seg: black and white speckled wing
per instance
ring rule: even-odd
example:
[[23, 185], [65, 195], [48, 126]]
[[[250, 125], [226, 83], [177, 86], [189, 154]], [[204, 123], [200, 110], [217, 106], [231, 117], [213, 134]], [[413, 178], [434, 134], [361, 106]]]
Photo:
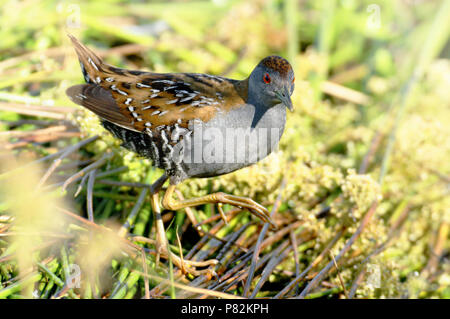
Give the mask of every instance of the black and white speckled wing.
[[[114, 115], [108, 117], [122, 120], [117, 124], [137, 131], [144, 132], [163, 126], [178, 124], [187, 128], [190, 120], [198, 119], [206, 123], [219, 112], [225, 112], [245, 104], [247, 85], [247, 81], [238, 81], [204, 74], [182, 73], [161, 74], [121, 69], [106, 64], [90, 50], [73, 37], [71, 37], [80, 61], [83, 74], [87, 83], [98, 86], [109, 92], [118, 107], [108, 108], [107, 112], [119, 112], [124, 116]], [[106, 114], [99, 109], [105, 103], [95, 106], [87, 100], [81, 103], [103, 118], [107, 120]], [[123, 117], [127, 118], [129, 123], [124, 125]], [[105, 93], [97, 88], [92, 90]]]

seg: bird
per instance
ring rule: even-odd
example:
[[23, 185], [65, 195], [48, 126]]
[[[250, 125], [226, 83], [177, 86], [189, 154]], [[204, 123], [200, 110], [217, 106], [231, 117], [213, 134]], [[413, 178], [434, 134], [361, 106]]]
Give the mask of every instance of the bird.
[[226, 204], [247, 210], [276, 229], [267, 209], [249, 198], [219, 192], [196, 198], [177, 200], [173, 198], [177, 185], [187, 179], [213, 177], [223, 175], [257, 163], [277, 148], [285, 127], [287, 110], [293, 111], [291, 96], [294, 90], [295, 78], [292, 66], [286, 59], [275, 55], [265, 57], [256, 66], [247, 78], [240, 80], [200, 73], [156, 73], [118, 68], [106, 63], [72, 35], [68, 35], [72, 42], [79, 60], [85, 83], [69, 87], [65, 92], [71, 100], [96, 114], [105, 128], [123, 142], [122, 146], [144, 157], [151, 159], [154, 166], [163, 169], [164, 173], [152, 186], [151, 203], [156, 222], [156, 237], [157, 257], [170, 257], [173, 263], [186, 273], [198, 275], [204, 272], [196, 268], [217, 264], [216, 259], [205, 263], [185, 260], [169, 250], [161, 217], [161, 211], [158, 193], [164, 183], [170, 180], [161, 203], [164, 209], [175, 211], [190, 207], [211, 203], [216, 204], [221, 217], [228, 222], [221, 205]]

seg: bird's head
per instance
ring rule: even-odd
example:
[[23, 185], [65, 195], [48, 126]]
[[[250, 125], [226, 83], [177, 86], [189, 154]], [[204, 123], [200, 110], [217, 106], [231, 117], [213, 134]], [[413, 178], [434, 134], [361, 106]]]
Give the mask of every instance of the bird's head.
[[291, 96], [294, 90], [294, 85], [295, 77], [291, 64], [285, 59], [278, 56], [268, 56], [261, 61], [252, 72], [249, 79], [249, 98], [255, 99], [270, 107], [281, 103], [285, 105], [289, 110], [293, 111]]

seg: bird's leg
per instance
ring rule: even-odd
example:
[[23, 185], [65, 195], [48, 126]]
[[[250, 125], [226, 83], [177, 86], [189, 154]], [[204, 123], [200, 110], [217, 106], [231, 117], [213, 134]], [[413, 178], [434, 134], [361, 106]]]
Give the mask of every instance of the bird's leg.
[[[192, 207], [209, 203], [222, 204], [228, 204], [246, 209], [253, 214], [265, 222], [269, 222], [273, 229], [277, 227], [271, 220], [269, 212], [266, 208], [249, 198], [231, 195], [220, 192], [214, 193], [199, 197], [180, 201], [176, 201], [173, 199], [173, 195], [176, 185], [169, 185], [163, 198], [162, 204], [165, 209], [174, 210], [174, 211], [188, 207]], [[219, 209], [223, 219], [223, 211], [221, 211], [221, 207]]]
[[181, 258], [177, 255], [171, 252], [167, 240], [163, 222], [162, 220], [160, 206], [158, 197], [159, 197], [157, 192], [151, 195], [151, 202], [152, 210], [154, 214], [156, 227], [156, 240], [157, 260], [158, 263], [160, 256], [164, 256], [166, 258], [170, 258], [174, 265], [181, 269], [183, 273], [189, 273], [195, 276], [198, 276], [202, 274], [207, 274], [211, 275], [214, 271], [210, 269], [200, 270], [196, 270], [195, 267], [204, 267], [213, 265], [217, 264], [217, 260], [210, 260], [202, 262], [186, 260]]
[[168, 246], [164, 226], [162, 220], [159, 203], [158, 193], [156, 193], [151, 195], [151, 204], [152, 210], [154, 214], [156, 233], [156, 253], [157, 251], [156, 259], [156, 263], [158, 266], [160, 258], [161, 251], [168, 251]]

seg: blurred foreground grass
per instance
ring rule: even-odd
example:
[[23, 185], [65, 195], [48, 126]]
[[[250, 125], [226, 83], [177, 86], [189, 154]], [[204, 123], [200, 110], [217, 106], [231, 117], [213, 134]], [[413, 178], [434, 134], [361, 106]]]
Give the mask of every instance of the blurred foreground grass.
[[[450, 1], [262, 1], [201, 1], [189, 2], [93, 1], [62, 2], [42, 1], [0, 1], [0, 298], [165, 298], [303, 297], [308, 298], [450, 298], [449, 232], [450, 214], [450, 62], [449, 58]], [[249, 196], [275, 211], [274, 219], [280, 227], [276, 233], [265, 229], [247, 213], [232, 208], [230, 224], [224, 225], [214, 207], [208, 206], [163, 215], [172, 249], [178, 251], [177, 231], [185, 257], [198, 260], [218, 258], [217, 278], [186, 278], [168, 263], [154, 265], [154, 237], [147, 185], [156, 180], [161, 172], [152, 168], [150, 162], [123, 149], [99, 124], [97, 118], [72, 104], [63, 93], [68, 86], [83, 81], [78, 62], [66, 36], [67, 32], [74, 34], [111, 64], [122, 67], [163, 72], [194, 72], [216, 74], [238, 79], [246, 77], [260, 59], [269, 54], [283, 55], [295, 65], [296, 87], [293, 99], [296, 112], [290, 114], [280, 149], [259, 164], [219, 178], [186, 181], [182, 186], [180, 196], [192, 197], [216, 190]]]

